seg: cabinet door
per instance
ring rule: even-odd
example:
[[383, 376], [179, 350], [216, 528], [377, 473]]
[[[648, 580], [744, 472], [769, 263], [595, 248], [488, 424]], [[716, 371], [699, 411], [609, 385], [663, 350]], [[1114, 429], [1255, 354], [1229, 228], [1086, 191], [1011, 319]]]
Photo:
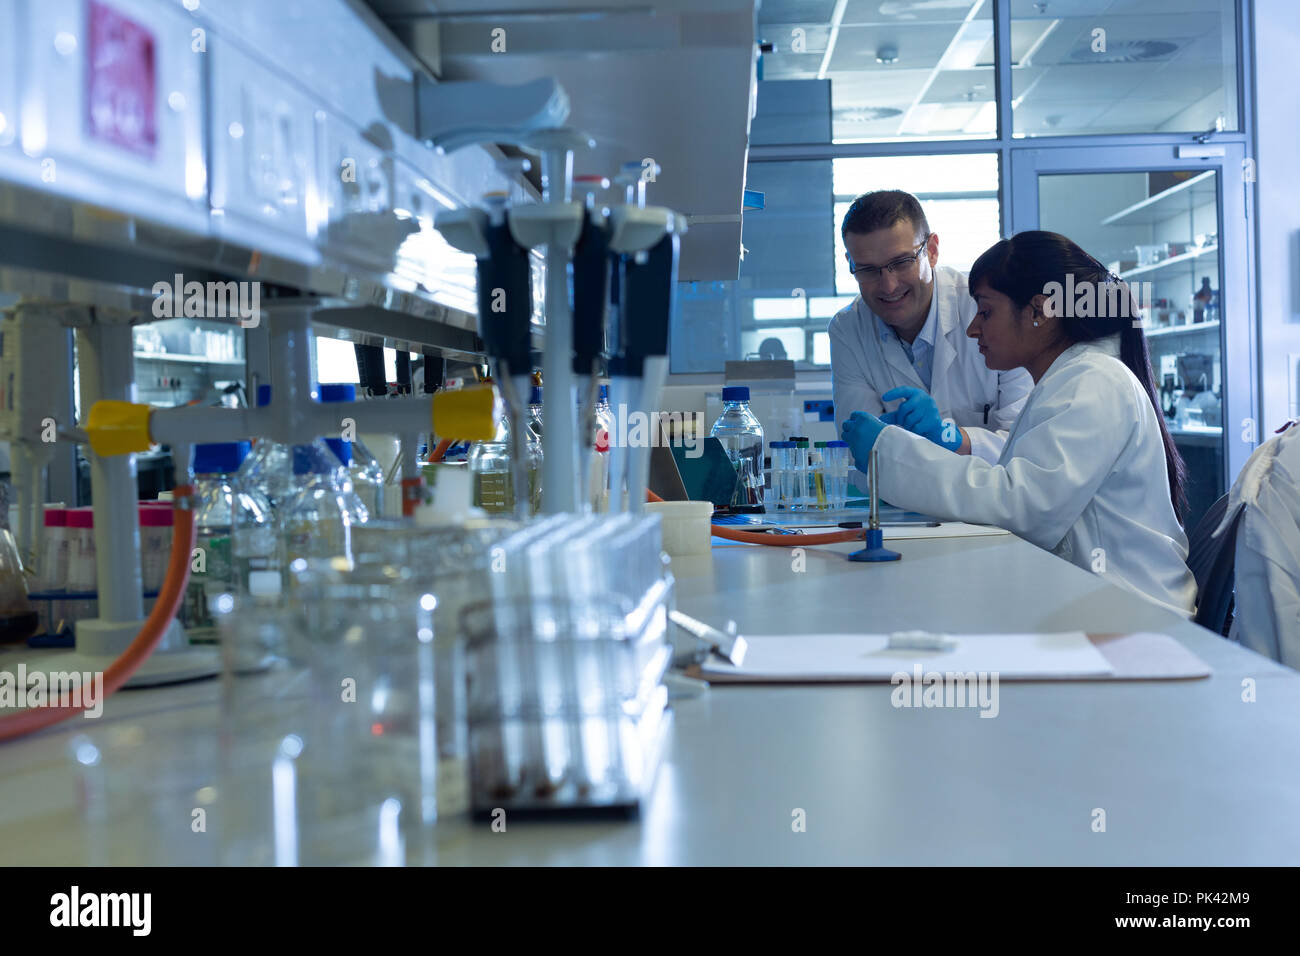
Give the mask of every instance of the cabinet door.
[[1069, 236], [1130, 284], [1142, 307], [1141, 316], [1166, 422], [1188, 466], [1189, 532], [1232, 480], [1259, 439], [1254, 426], [1253, 324], [1246, 287], [1248, 255], [1241, 148], [1225, 143], [1222, 156], [1179, 163], [1174, 146], [1153, 147], [1020, 150], [1013, 153], [1014, 230], [1045, 229]]

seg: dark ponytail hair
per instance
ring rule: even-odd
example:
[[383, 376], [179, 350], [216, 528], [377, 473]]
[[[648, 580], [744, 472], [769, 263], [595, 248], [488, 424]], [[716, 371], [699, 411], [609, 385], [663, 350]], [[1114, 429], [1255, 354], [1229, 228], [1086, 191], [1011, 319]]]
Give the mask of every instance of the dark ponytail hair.
[[[1036, 295], [1064, 297], [1065, 307], [1059, 316], [1065, 337], [1072, 343], [1091, 341], [1120, 333], [1120, 359], [1141, 384], [1154, 408], [1165, 452], [1170, 498], [1180, 523], [1186, 511], [1184, 462], [1167, 428], [1158, 397], [1146, 341], [1139, 322], [1139, 307], [1128, 285], [1070, 239], [1056, 233], [1038, 230], [1021, 232], [992, 246], [979, 257], [970, 270], [968, 285], [971, 295], [981, 283], [1009, 297], [1018, 308], [1029, 306]], [[1089, 285], [1095, 308], [1076, 310], [1072, 291]], [[1074, 315], [1076, 311], [1090, 312], [1085, 316]]]

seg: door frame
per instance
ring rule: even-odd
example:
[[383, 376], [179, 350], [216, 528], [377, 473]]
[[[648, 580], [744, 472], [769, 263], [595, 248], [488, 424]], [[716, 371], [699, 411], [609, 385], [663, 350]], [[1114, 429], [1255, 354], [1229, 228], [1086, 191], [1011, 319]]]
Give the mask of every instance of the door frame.
[[[1256, 360], [1256, 320], [1254, 304], [1250, 211], [1253, 166], [1247, 163], [1244, 144], [1220, 140], [1203, 148], [1220, 154], [1207, 157], [1178, 156], [1189, 149], [1187, 145], [1107, 145], [1059, 147], [1043, 146], [1011, 150], [1012, 233], [1039, 228], [1039, 175], [1174, 171], [1217, 171], [1221, 314], [1220, 336], [1222, 397], [1224, 488], [1228, 489], [1263, 436], [1258, 433], [1259, 413]], [[1233, 334], [1228, 336], [1230, 320]]]

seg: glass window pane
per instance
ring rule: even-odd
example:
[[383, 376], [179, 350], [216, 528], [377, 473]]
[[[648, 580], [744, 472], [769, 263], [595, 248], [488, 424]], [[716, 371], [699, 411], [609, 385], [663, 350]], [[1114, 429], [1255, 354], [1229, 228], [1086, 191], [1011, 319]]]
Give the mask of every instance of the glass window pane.
[[742, 341], [743, 357], [747, 359], [789, 359], [799, 362], [805, 358], [806, 348], [806, 335], [803, 327], [781, 327], [742, 332]]
[[973, 139], [995, 137], [992, 3], [987, 0], [931, 0], [919, 3], [891, 0], [764, 0], [758, 10], [760, 39], [774, 44], [776, 50], [763, 56], [758, 108], [751, 135], [751, 143], [824, 142], [828, 131], [835, 143], [858, 143], [920, 139]]
[[788, 298], [755, 298], [753, 301], [754, 317], [756, 321], [802, 319], [808, 314], [805, 300], [799, 295], [794, 295]]
[[1191, 170], [1040, 175], [1038, 182], [1041, 228], [1064, 233], [1129, 283], [1137, 299], [1166, 423], [1188, 467], [1188, 526], [1192, 528], [1223, 491], [1223, 389], [1220, 248], [1217, 235], [1219, 216], [1217, 172]]
[[1240, 129], [1237, 106], [1236, 3], [1232, 0], [1012, 0], [1014, 135], [1019, 137], [1055, 135], [1178, 132]]
[[670, 341], [672, 372], [721, 372], [726, 361], [776, 353], [768, 339], [780, 342], [785, 354], [803, 370], [829, 365], [829, 348], [824, 336], [830, 317], [853, 301], [859, 289], [848, 271], [839, 226], [850, 203], [861, 192], [894, 187], [912, 192], [921, 201], [932, 231], [939, 236], [939, 263], [965, 271], [980, 253], [1001, 238], [997, 154], [958, 155], [865, 158], [750, 164], [746, 184], [765, 193], [765, 209], [745, 214], [742, 239], [745, 250], [737, 282], [684, 282], [679, 285], [678, 310]]
[[324, 383], [346, 383], [359, 384], [359, 375], [353, 343], [322, 336], [315, 336], [317, 371], [317, 381]]
[[826, 332], [819, 332], [814, 334], [813, 339], [813, 364], [818, 365], [830, 365], [830, 345], [829, 334]]

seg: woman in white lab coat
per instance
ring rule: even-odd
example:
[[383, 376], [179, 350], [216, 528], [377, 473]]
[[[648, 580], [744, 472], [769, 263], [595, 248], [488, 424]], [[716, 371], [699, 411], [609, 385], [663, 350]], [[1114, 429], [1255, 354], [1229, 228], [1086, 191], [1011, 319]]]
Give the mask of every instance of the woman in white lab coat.
[[873, 446], [880, 452], [880, 496], [896, 505], [938, 517], [1000, 526], [1119, 586], [1190, 618], [1195, 606], [1196, 583], [1186, 564], [1188, 544], [1182, 525], [1184, 467], [1160, 411], [1144, 337], [1128, 287], [1069, 239], [1054, 233], [1031, 230], [1001, 241], [980, 256], [969, 274], [970, 291], [979, 308], [966, 332], [976, 340], [990, 370], [1026, 367], [1035, 384], [996, 464], [954, 453], [912, 431], [930, 433], [936, 411], [919, 390], [882, 420], [856, 411], [842, 430], [861, 468]]

